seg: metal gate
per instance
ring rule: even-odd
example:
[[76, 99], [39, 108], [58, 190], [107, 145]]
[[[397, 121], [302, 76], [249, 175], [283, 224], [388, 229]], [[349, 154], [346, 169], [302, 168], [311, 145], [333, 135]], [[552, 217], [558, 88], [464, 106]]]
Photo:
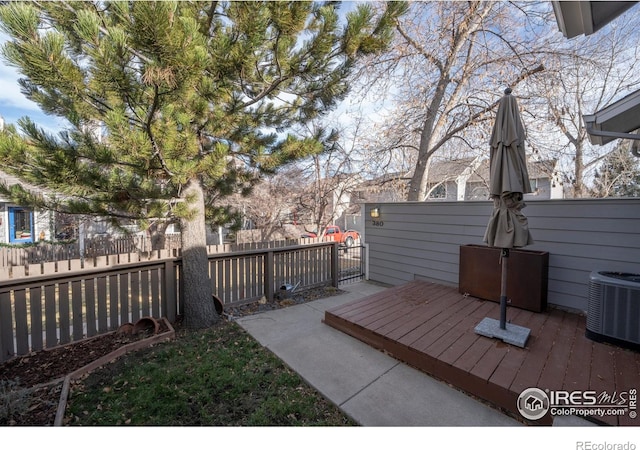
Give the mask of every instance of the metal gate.
[[366, 272], [366, 249], [364, 245], [360, 244], [349, 247], [343, 246], [339, 247], [338, 268], [338, 276], [339, 284], [346, 284], [356, 282], [364, 279]]

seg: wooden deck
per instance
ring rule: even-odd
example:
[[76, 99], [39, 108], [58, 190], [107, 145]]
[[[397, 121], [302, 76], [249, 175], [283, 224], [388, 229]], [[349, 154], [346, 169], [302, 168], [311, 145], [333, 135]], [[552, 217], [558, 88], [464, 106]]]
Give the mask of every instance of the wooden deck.
[[[424, 372], [509, 412], [515, 417], [522, 419], [516, 407], [518, 397], [523, 390], [534, 386], [543, 390], [589, 390], [619, 395], [640, 387], [640, 353], [593, 341], [585, 337], [585, 316], [551, 308], [542, 314], [509, 307], [506, 316], [509, 322], [529, 328], [531, 333], [525, 348], [516, 347], [475, 333], [474, 328], [485, 317], [499, 318], [499, 304], [460, 294], [456, 288], [420, 281], [414, 281], [327, 311], [324, 322]], [[628, 412], [623, 415], [587, 418], [599, 423], [611, 425], [640, 425], [640, 418], [630, 418]], [[548, 412], [545, 417], [529, 424], [551, 425], [554, 417]]]

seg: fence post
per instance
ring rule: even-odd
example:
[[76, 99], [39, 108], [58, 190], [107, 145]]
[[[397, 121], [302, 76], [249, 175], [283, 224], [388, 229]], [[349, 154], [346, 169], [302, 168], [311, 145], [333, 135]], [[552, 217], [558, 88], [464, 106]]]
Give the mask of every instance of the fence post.
[[13, 357], [15, 353], [14, 338], [14, 332], [12, 319], [11, 296], [11, 292], [2, 292], [0, 295], [0, 363]]
[[264, 268], [264, 284], [264, 294], [267, 300], [271, 303], [274, 299], [274, 275], [275, 271], [274, 256], [274, 251], [267, 251], [265, 255], [264, 263], [265, 267]]
[[370, 256], [369, 249], [369, 244], [365, 242], [364, 247], [364, 251], [365, 271], [365, 280], [369, 281], [369, 254]]
[[338, 252], [339, 250], [338, 246], [338, 242], [334, 242], [331, 248], [331, 270], [332, 286], [338, 289], [339, 283], [339, 256]]
[[173, 322], [176, 320], [177, 312], [177, 298], [175, 272], [174, 260], [166, 260], [164, 264], [164, 277], [163, 308], [162, 308], [165, 313], [166, 317], [169, 322]]

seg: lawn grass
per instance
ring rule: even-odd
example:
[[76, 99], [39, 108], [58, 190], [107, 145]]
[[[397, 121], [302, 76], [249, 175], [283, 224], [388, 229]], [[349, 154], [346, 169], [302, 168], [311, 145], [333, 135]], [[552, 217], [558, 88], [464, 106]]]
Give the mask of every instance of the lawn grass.
[[235, 323], [222, 321], [217, 325], [204, 331], [179, 331], [175, 340], [127, 355], [115, 362], [93, 372], [73, 387], [68, 403], [65, 422], [70, 425], [232, 426], [352, 426], [357, 424], [328, 401]]

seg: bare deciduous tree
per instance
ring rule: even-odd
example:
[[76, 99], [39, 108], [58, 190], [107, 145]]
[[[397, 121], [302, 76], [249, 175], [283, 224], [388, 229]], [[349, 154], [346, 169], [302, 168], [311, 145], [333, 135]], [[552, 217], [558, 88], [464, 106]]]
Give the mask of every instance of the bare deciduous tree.
[[327, 225], [332, 224], [339, 218], [346, 213], [353, 202], [352, 196], [355, 188], [363, 179], [357, 168], [362, 167], [361, 154], [358, 150], [355, 137], [359, 134], [359, 127], [360, 121], [356, 119], [354, 123], [336, 124], [330, 131], [326, 128], [318, 126], [307, 131], [319, 142], [323, 142], [325, 149], [321, 154], [312, 156], [298, 166], [302, 170], [303, 178], [297, 198], [298, 204], [297, 213], [306, 219], [305, 224], [306, 231], [321, 233]]
[[253, 227], [260, 232], [259, 240], [263, 242], [273, 239], [276, 233], [286, 234], [285, 226], [292, 221], [290, 216], [296, 206], [296, 198], [302, 178], [301, 171], [295, 167], [267, 178], [254, 187], [250, 195], [245, 196], [237, 194], [232, 198], [237, 212], [245, 221], [250, 221]]
[[425, 200], [428, 188], [427, 181], [430, 158], [439, 150], [458, 154], [462, 148], [475, 149], [489, 139], [475, 126], [490, 118], [490, 112], [495, 108], [504, 88], [515, 85], [543, 70], [536, 47], [544, 45], [543, 38], [534, 45], [523, 37], [522, 24], [530, 12], [506, 2], [412, 2], [410, 12], [397, 21], [395, 41], [391, 51], [370, 59], [364, 68], [367, 90], [374, 86], [391, 94], [395, 101], [395, 109], [383, 126], [381, 145], [388, 152], [407, 151], [412, 154], [413, 171], [408, 194], [408, 200]]
[[[591, 145], [583, 121], [583, 114], [591, 114], [605, 107], [621, 96], [639, 87], [640, 83], [638, 41], [638, 33], [634, 26], [639, 20], [616, 20], [603, 32], [557, 43], [555, 51], [547, 53], [545, 58], [546, 76], [537, 78], [530, 86], [532, 90], [530, 96], [540, 99], [535, 120], [538, 126], [529, 135], [531, 145], [545, 155], [561, 160], [563, 182], [568, 188], [566, 194], [575, 198], [593, 195], [589, 185], [597, 167], [614, 148], [614, 144], [598, 147]], [[628, 17], [632, 13], [640, 19], [640, 13], [633, 11], [622, 17]]]

